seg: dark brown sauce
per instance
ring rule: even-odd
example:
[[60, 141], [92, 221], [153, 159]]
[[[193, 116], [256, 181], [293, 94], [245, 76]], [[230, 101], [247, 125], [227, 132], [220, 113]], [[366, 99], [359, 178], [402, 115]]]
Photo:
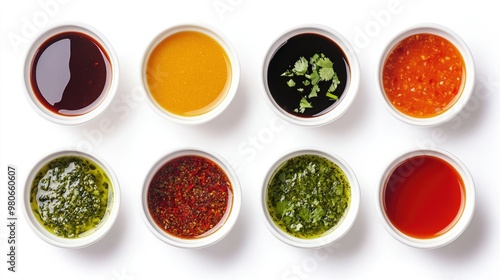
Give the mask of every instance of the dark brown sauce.
[[31, 86], [36, 97], [44, 107], [57, 114], [69, 116], [77, 116], [90, 112], [100, 104], [109, 88], [111, 80], [111, 64], [108, 55], [103, 47], [93, 38], [86, 34], [79, 32], [64, 32], [47, 39], [38, 49], [32, 61], [30, 77]]
[[[311, 33], [302, 33], [294, 36], [288, 39], [276, 52], [269, 63], [267, 76], [269, 89], [274, 100], [281, 108], [291, 114], [301, 117], [315, 117], [326, 113], [332, 109], [341, 99], [341, 97], [349, 82], [350, 75], [348, 62], [345, 54], [341, 48], [333, 41], [329, 38], [319, 34]], [[335, 93], [338, 97], [338, 100], [331, 100], [323, 94], [318, 94], [318, 97], [311, 100], [313, 107], [305, 110], [303, 114], [294, 111], [300, 103], [302, 97], [308, 94], [307, 89], [301, 95], [295, 87], [288, 87], [287, 82], [290, 78], [285, 76], [281, 76], [286, 70], [292, 67], [297, 60], [301, 57], [308, 59], [318, 53], [322, 53], [332, 61], [334, 69], [340, 81]], [[329, 83], [324, 82], [320, 82], [319, 87], [325, 90], [329, 87]]]

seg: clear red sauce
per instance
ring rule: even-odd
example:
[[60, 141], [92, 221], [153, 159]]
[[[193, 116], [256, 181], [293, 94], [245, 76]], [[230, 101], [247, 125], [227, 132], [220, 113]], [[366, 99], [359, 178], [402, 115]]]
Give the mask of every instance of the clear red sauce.
[[165, 163], [157, 172], [150, 183], [147, 195], [147, 203], [150, 213], [156, 224], [168, 233], [181, 238], [192, 239], [205, 236], [216, 230], [225, 219], [231, 207], [233, 194], [231, 183], [223, 169], [211, 160], [200, 156], [182, 156]]
[[462, 179], [454, 167], [442, 159], [432, 156], [423, 155], [414, 157], [405, 161], [398, 166], [391, 175], [387, 183], [384, 195], [384, 210], [391, 223], [401, 232], [411, 237], [425, 239], [440, 236], [453, 226], [462, 213], [465, 201], [465, 193]]
[[390, 103], [401, 112], [412, 117], [423, 118], [433, 117], [442, 113], [451, 107], [459, 97], [465, 81], [465, 67], [463, 58], [460, 52], [451, 42], [444, 38], [433, 34], [417, 34], [405, 38], [392, 49], [384, 63], [382, 80], [385, 93]]
[[111, 77], [111, 64], [108, 55], [103, 47], [93, 38], [81, 32], [63, 32], [48, 39], [41, 45], [35, 54], [31, 67], [30, 80], [33, 91], [39, 102], [49, 110], [60, 115], [73, 116], [82, 115], [96, 108], [104, 97], [110, 85]]

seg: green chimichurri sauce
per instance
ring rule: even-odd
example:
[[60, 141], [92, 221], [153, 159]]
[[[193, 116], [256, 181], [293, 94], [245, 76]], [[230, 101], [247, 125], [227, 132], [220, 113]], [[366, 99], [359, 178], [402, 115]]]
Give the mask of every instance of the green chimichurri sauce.
[[308, 154], [297, 156], [286, 161], [276, 170], [267, 187], [267, 206], [271, 216], [276, 224], [290, 235], [301, 238], [315, 238], [322, 235], [337, 224], [344, 215], [350, 203], [351, 189], [347, 177], [341, 168], [326, 158], [316, 155]]
[[52, 160], [40, 169], [32, 184], [30, 198], [31, 207], [37, 218], [46, 229], [58, 236], [68, 238], [76, 238], [95, 228], [105, 219], [110, 199], [112, 187], [109, 177], [99, 165], [86, 158], [74, 156], [64, 156]]

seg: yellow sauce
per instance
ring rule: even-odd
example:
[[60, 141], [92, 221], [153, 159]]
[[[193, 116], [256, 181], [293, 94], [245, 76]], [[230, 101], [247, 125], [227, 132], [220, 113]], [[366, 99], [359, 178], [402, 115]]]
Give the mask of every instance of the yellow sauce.
[[223, 99], [230, 84], [231, 74], [231, 65], [227, 54], [221, 45], [211, 37], [203, 33], [195, 31], [182, 31], [169, 36], [159, 43], [151, 53], [147, 63], [146, 75], [148, 88], [156, 102], [166, 110], [174, 114], [187, 117], [200, 115], [208, 112], [217, 106]]

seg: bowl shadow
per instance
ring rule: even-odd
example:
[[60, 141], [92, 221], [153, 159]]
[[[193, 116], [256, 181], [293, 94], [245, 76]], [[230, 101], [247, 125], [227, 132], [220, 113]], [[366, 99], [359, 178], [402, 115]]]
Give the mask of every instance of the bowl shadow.
[[243, 208], [242, 208], [239, 215], [238, 219], [232, 229], [223, 239], [212, 245], [208, 247], [199, 249], [194, 249], [192, 256], [198, 258], [202, 259], [203, 262], [207, 262], [215, 264], [217, 266], [225, 266], [232, 259], [237, 258], [235, 257], [241, 253], [241, 249], [244, 245], [245, 241], [248, 231], [246, 224], [241, 220], [246, 220]]
[[316, 250], [325, 250], [334, 262], [336, 258], [346, 259], [344, 258], [354, 257], [359, 250], [361, 250], [366, 239], [366, 233], [369, 232], [367, 221], [368, 215], [367, 211], [363, 205], [365, 203], [361, 202], [358, 214], [356, 219], [351, 229], [347, 232], [345, 236], [340, 239], [332, 244], [323, 248]]
[[480, 204], [476, 204], [475, 212], [470, 224], [464, 232], [453, 242], [443, 247], [435, 249], [430, 251], [430, 255], [441, 261], [452, 263], [456, 265], [460, 263], [467, 263], [468, 261], [477, 257], [481, 250], [485, 245], [483, 241], [485, 233], [487, 232], [487, 226], [488, 224], [483, 214], [485, 210]]
[[126, 224], [125, 219], [120, 212], [113, 226], [110, 230], [102, 239], [91, 245], [77, 250], [72, 250], [73, 254], [72, 258], [76, 258], [83, 262], [92, 263], [104, 263], [108, 262], [116, 256], [115, 252], [123, 244], [121, 244], [124, 237], [123, 234], [126, 230]]

